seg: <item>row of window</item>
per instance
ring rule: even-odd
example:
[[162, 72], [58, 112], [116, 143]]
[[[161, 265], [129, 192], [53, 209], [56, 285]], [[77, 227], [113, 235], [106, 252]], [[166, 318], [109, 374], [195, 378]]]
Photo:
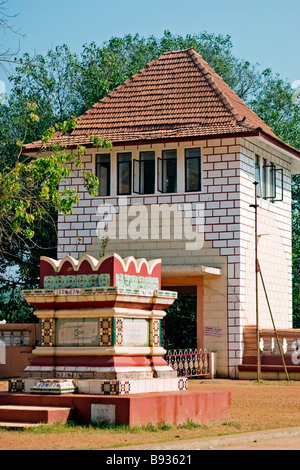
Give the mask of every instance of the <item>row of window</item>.
[[[157, 190], [162, 193], [177, 193], [177, 150], [166, 150], [162, 152], [162, 157], [155, 160], [155, 151], [149, 151], [140, 152], [139, 159], [132, 159], [132, 153], [126, 152], [117, 154], [117, 195], [129, 195], [133, 193], [140, 194], [155, 194], [155, 178], [157, 178]], [[185, 192], [201, 191], [201, 155], [200, 148], [193, 148], [191, 149], [185, 149]], [[110, 154], [98, 154], [96, 157], [96, 175], [99, 180], [99, 196], [111, 196], [111, 158]]]
[[[140, 152], [139, 159], [132, 159], [132, 154], [129, 152], [117, 153], [117, 195], [129, 195], [133, 193], [142, 195], [153, 194], [157, 191], [163, 193], [177, 193], [177, 150], [163, 150], [161, 158], [155, 159], [155, 151], [148, 151]], [[283, 200], [283, 170], [276, 167], [273, 163], [268, 162], [256, 154], [255, 159], [255, 179], [258, 184], [257, 196], [274, 202]], [[201, 153], [200, 148], [192, 148], [190, 149], [185, 149], [185, 192], [201, 191]], [[99, 196], [111, 196], [111, 154], [98, 154], [96, 157], [96, 175], [99, 180]]]

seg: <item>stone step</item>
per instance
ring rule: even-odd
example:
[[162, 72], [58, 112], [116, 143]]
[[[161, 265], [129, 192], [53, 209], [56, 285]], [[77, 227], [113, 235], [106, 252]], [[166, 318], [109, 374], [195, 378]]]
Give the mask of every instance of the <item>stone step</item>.
[[0, 405], [0, 423], [46, 423], [51, 424], [59, 422], [67, 422], [71, 415], [72, 408], [66, 407], [57, 407], [35, 406], [7, 405]]
[[19, 429], [24, 429], [32, 427], [36, 427], [39, 423], [32, 423], [6, 422], [0, 422], [0, 428], [4, 428]]

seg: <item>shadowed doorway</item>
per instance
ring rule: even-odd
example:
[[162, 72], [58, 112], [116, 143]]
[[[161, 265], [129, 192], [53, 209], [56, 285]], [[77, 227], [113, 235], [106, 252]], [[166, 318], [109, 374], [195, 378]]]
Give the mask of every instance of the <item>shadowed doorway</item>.
[[177, 349], [182, 349], [197, 348], [197, 290], [196, 286], [163, 286], [164, 290], [178, 291], [178, 297], [172, 305], [166, 310], [167, 314], [165, 318], [162, 321], [162, 345], [166, 350]]

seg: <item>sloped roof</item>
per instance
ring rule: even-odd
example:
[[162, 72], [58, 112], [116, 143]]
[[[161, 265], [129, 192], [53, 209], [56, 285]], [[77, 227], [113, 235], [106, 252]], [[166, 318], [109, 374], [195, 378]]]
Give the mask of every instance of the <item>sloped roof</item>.
[[[115, 143], [133, 142], [166, 139], [178, 139], [209, 136], [247, 133], [255, 131], [261, 131], [280, 142], [270, 127], [255, 114], [229, 87], [223, 80], [203, 59], [193, 48], [187, 50], [166, 52], [159, 59], [151, 61], [146, 67], [130, 78], [104, 98], [95, 104], [80, 117], [76, 129], [67, 136], [57, 135], [55, 136], [69, 145], [90, 144], [90, 139], [87, 134], [94, 134], [99, 137], [105, 138]], [[36, 149], [40, 147], [39, 141], [25, 146], [25, 150]]]

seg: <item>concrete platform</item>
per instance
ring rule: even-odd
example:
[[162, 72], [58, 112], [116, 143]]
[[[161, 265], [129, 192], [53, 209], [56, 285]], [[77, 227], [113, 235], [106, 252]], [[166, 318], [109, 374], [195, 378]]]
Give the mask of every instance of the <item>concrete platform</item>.
[[51, 424], [59, 422], [65, 422], [71, 417], [72, 409], [69, 407], [60, 407], [38, 406], [15, 404], [2, 404], [0, 407], [0, 423], [46, 423]]
[[74, 394], [58, 396], [50, 395], [36, 395], [21, 393], [0, 393], [0, 406], [9, 405], [32, 407], [42, 407], [73, 408], [72, 419], [84, 423], [108, 421], [112, 423], [123, 424], [130, 426], [167, 423], [171, 425], [177, 425], [185, 423], [189, 420], [199, 424], [205, 424], [221, 422], [230, 419], [231, 413], [231, 393], [223, 391], [183, 391], [174, 392], [139, 394], [112, 396], [94, 395], [84, 395]]

